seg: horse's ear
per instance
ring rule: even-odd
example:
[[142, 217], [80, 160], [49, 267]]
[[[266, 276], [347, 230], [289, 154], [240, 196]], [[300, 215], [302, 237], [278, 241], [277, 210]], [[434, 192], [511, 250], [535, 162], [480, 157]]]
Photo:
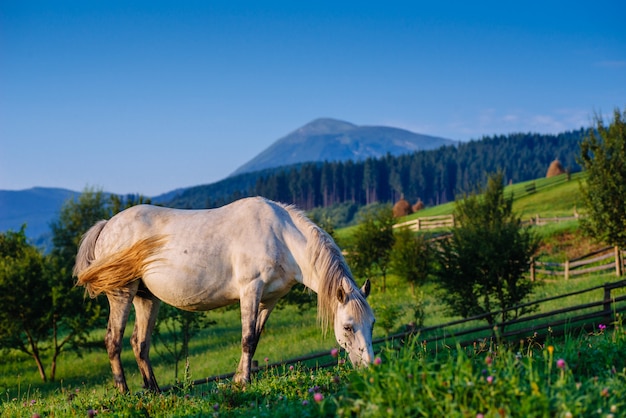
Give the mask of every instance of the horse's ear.
[[366, 299], [369, 296], [371, 288], [370, 280], [368, 278], [361, 289], [361, 292]]
[[338, 301], [342, 304], [344, 304], [346, 300], [346, 293], [342, 286], [339, 286], [337, 289], [337, 297]]

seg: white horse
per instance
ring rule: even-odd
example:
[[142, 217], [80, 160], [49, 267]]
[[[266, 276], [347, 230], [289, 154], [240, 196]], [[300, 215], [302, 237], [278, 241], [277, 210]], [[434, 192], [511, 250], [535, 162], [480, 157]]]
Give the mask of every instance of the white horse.
[[258, 197], [243, 199], [221, 208], [208, 210], [179, 210], [146, 205], [131, 207], [107, 221], [99, 221], [83, 236], [78, 252], [74, 269], [78, 284], [86, 287], [92, 297], [104, 292], [110, 304], [110, 314], [105, 341], [116, 385], [121, 392], [128, 391], [121, 360], [122, 338], [132, 302], [136, 312], [136, 321], [131, 341], [136, 359], [147, 389], [159, 391], [149, 358], [150, 341], [161, 300], [183, 310], [204, 311], [240, 302], [242, 324], [242, 354], [234, 379], [238, 383], [249, 382], [252, 361], [262, 329], [277, 301], [297, 283], [301, 283], [318, 294], [318, 319], [324, 330], [333, 322], [336, 340], [347, 352], [354, 366], [366, 365], [373, 360], [372, 331], [375, 319], [366, 298], [370, 290], [369, 281], [359, 290], [339, 249], [330, 236], [293, 207]]

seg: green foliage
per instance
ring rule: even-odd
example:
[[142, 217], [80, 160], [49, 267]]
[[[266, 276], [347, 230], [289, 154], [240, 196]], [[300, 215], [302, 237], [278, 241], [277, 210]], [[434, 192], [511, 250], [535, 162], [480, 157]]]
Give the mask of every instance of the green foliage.
[[[340, 416], [376, 417], [380, 416], [497, 417], [528, 417], [623, 416], [626, 412], [626, 362], [623, 357], [617, 359], [612, 353], [626, 349], [626, 335], [620, 323], [613, 330], [604, 332], [551, 341], [546, 344], [531, 340], [523, 341], [516, 348], [494, 342], [463, 349], [459, 347], [434, 353], [419, 342], [419, 336], [409, 340], [400, 350], [392, 346], [382, 351], [380, 364], [351, 375], [350, 384], [338, 410]], [[580, 367], [581, 357], [588, 357], [594, 367], [588, 369]]]
[[[466, 317], [502, 310], [499, 320], [504, 321], [528, 312], [526, 310], [504, 311], [521, 303], [532, 293], [533, 283], [525, 275], [529, 268], [530, 260], [538, 249], [539, 241], [529, 228], [522, 226], [520, 220], [512, 210], [512, 199], [503, 197], [503, 174], [499, 173], [490, 176], [487, 187], [483, 194], [474, 194], [456, 202], [455, 219], [459, 225], [453, 229], [451, 239], [441, 242], [441, 250], [438, 255], [438, 268], [435, 273], [442, 290], [442, 299], [453, 313]], [[496, 323], [497, 317], [489, 315], [485, 319], [492, 325]]]
[[357, 277], [373, 278], [374, 272], [380, 272], [383, 278], [382, 291], [386, 291], [386, 277], [389, 266], [391, 253], [394, 241], [393, 226], [394, 221], [391, 205], [384, 205], [363, 213], [361, 221], [359, 225], [354, 232], [353, 237], [352, 244], [349, 250], [349, 260], [351, 269]]
[[601, 117], [596, 117], [596, 130], [590, 130], [587, 137], [582, 141], [581, 146], [580, 164], [588, 174], [586, 184], [581, 184], [583, 199], [588, 216], [581, 221], [584, 230], [599, 241], [625, 248], [626, 244], [626, 187], [626, 109], [622, 115], [616, 108], [613, 121], [606, 127]]
[[179, 362], [183, 359], [188, 359], [189, 353], [189, 345], [191, 338], [197, 334], [200, 330], [217, 322], [209, 318], [209, 312], [194, 312], [184, 311], [162, 302], [158, 314], [158, 319], [153, 333], [154, 337], [154, 348], [157, 353], [164, 357], [168, 357], [175, 366], [175, 378], [178, 382], [178, 376]]
[[47, 381], [47, 376], [42, 360], [43, 344], [51, 334], [52, 314], [50, 307], [52, 303], [50, 272], [43, 255], [33, 246], [28, 243], [24, 225], [18, 233], [10, 231], [0, 234], [0, 307], [0, 346], [5, 352], [9, 349], [16, 349], [32, 357], [36, 362], [40, 376], [43, 381]]
[[391, 271], [395, 274], [407, 280], [411, 285], [413, 295], [415, 292], [415, 286], [420, 286], [425, 282], [432, 268], [433, 254], [432, 249], [424, 236], [413, 233], [409, 228], [398, 228], [395, 233], [395, 240], [391, 255]]

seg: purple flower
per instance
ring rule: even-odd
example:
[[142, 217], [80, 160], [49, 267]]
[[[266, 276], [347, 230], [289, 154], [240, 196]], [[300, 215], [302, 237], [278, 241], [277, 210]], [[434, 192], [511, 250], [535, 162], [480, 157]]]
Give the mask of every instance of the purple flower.
[[375, 358], [373, 363], [376, 365], [380, 365], [382, 363], [382, 359], [379, 357], [377, 357]]
[[93, 410], [94, 409], [89, 409], [87, 412], [87, 414], [89, 418], [93, 418], [96, 414], [97, 416], [97, 411]]
[[213, 405], [213, 407], [214, 411], [218, 411], [219, 409], [219, 403], [217, 403]]
[[598, 327], [600, 331], [604, 331], [606, 329], [606, 325], [602, 324], [599, 324]]
[[309, 403], [309, 401], [307, 400], [303, 400], [302, 403], [303, 406], [307, 406]]

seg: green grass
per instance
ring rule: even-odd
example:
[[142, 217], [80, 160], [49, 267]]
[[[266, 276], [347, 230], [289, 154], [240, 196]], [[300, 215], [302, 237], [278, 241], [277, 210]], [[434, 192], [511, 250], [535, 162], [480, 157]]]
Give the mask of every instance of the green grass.
[[64, 387], [45, 395], [38, 391], [25, 389], [14, 397], [7, 397], [0, 402], [0, 415], [16, 417], [49, 416], [61, 417], [90, 416], [150, 416], [291, 417], [346, 416], [372, 417], [393, 416], [499, 417], [525, 417], [624, 416], [626, 410], [626, 332], [619, 321], [597, 331], [552, 339], [544, 343], [529, 339], [513, 345], [493, 340], [482, 345], [464, 348], [452, 346], [446, 350], [432, 351], [425, 348], [417, 338], [411, 339], [399, 350], [389, 345], [372, 367], [356, 371], [342, 363], [329, 369], [310, 372], [300, 367], [273, 369], [263, 372], [245, 389], [223, 382], [193, 387], [183, 385], [176, 391], [158, 395], [142, 393], [122, 395], [106, 386], [86, 384], [74, 387]]

